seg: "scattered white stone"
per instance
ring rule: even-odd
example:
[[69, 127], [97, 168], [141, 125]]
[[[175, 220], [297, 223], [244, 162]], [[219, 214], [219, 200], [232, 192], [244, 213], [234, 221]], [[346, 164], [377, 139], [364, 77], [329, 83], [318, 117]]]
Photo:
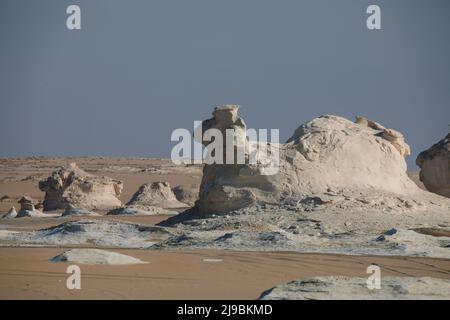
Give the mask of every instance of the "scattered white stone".
[[15, 208], [16, 207], [12, 207], [7, 213], [2, 216], [3, 219], [12, 219], [17, 217], [17, 212]]
[[294, 281], [284, 284], [275, 287], [262, 293], [259, 299], [266, 300], [373, 300], [408, 300], [412, 299], [429, 300], [446, 300], [450, 299], [450, 280], [439, 279], [426, 277], [419, 278], [413, 277], [381, 277], [381, 289], [374, 289], [370, 290], [367, 285], [367, 278], [347, 277], [341, 277], [333, 276], [331, 277], [319, 277]]
[[104, 250], [96, 249], [73, 249], [65, 252], [51, 259], [52, 262], [67, 262], [83, 264], [96, 264], [119, 265], [124, 265], [143, 264], [148, 263], [139, 259], [126, 255], [114, 252]]
[[156, 243], [168, 238], [172, 234], [167, 230], [160, 227], [114, 221], [102, 220], [88, 221], [90, 220], [81, 220], [79, 221], [69, 221], [54, 227], [35, 231], [27, 231], [10, 234], [0, 234], [0, 245], [5, 244], [9, 245], [13, 244], [22, 246], [31, 244], [50, 245], [94, 245], [104, 247], [137, 248], [148, 248]]
[[100, 215], [92, 211], [81, 208], [78, 208], [72, 205], [67, 205], [62, 215], [62, 217], [73, 216], [100, 216]]
[[205, 262], [207, 262], [214, 263], [221, 262], [224, 260], [222, 259], [216, 259], [210, 258], [206, 258], [202, 260]]
[[111, 210], [106, 214], [109, 215], [125, 215], [136, 216], [157, 215], [174, 215], [178, 214], [178, 213], [174, 211], [170, 211], [162, 208], [153, 206], [133, 205], [129, 205], [122, 207]]

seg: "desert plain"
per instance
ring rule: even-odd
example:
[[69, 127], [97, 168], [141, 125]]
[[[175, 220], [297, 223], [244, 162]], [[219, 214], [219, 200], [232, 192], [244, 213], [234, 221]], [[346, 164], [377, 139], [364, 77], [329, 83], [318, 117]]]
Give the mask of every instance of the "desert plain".
[[[0, 249], [0, 299], [257, 299], [262, 292], [277, 285], [296, 279], [320, 276], [334, 276], [367, 277], [366, 268], [373, 263], [381, 267], [382, 276], [411, 277], [430, 277], [450, 280], [450, 259], [418, 257], [328, 254], [290, 252], [265, 252], [233, 250], [192, 249], [184, 250], [173, 249], [163, 250], [108, 248], [108, 250], [125, 254], [143, 260], [147, 264], [131, 265], [81, 264], [81, 290], [69, 290], [66, 286], [68, 263], [56, 263], [49, 260], [71, 248], [85, 248], [85, 245], [30, 245], [25, 246], [3, 245]], [[174, 186], [186, 184], [199, 184], [201, 179], [201, 167], [194, 166], [181, 170], [169, 160], [157, 159], [95, 158], [35, 158], [1, 159], [0, 164], [0, 212], [7, 212], [25, 194], [38, 201], [44, 201], [44, 193], [38, 189], [38, 181], [47, 178], [55, 168], [74, 162], [87, 171], [99, 175], [105, 175], [124, 181], [124, 188], [120, 198], [125, 204], [141, 184], [164, 180]], [[0, 230], [25, 231], [54, 227], [64, 222], [85, 219], [82, 217], [26, 217], [17, 219], [1, 219]], [[130, 216], [104, 216], [105, 212], [98, 211], [102, 216], [88, 218], [113, 220], [150, 225], [154, 225], [166, 219], [168, 215]], [[418, 175], [411, 173], [414, 179]], [[60, 214], [63, 210], [55, 210]]]

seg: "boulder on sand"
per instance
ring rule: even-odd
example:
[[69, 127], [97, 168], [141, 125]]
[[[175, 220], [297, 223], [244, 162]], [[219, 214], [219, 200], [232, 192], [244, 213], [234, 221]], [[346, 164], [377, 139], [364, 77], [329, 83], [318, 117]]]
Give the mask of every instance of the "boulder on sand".
[[95, 176], [88, 173], [77, 167], [76, 163], [72, 163], [67, 166], [63, 167], [52, 173], [52, 175], [45, 180], [39, 182], [39, 186], [40, 190], [45, 192], [44, 206], [44, 210], [64, 209], [69, 204], [82, 208], [89, 209], [108, 209], [121, 206], [121, 201], [117, 198], [120, 196], [123, 186], [122, 181], [117, 180], [107, 177]]
[[71, 249], [51, 259], [50, 261], [55, 262], [67, 262], [83, 264], [95, 264], [118, 265], [124, 265], [145, 264], [146, 262], [136, 258], [126, 255], [115, 252], [105, 250], [97, 249]]
[[421, 152], [416, 159], [416, 164], [421, 168], [420, 173], [420, 179], [428, 190], [435, 193], [446, 197], [450, 197], [450, 132], [446, 137], [425, 151]]
[[[286, 198], [328, 193], [332, 190], [343, 190], [360, 193], [386, 192], [402, 195], [410, 195], [420, 191], [407, 175], [407, 168], [404, 156], [409, 154], [409, 146], [405, 143], [402, 135], [396, 131], [388, 129], [371, 121], [364, 125], [360, 119], [357, 124], [342, 117], [326, 115], [314, 119], [300, 126], [285, 144], [257, 143], [258, 148], [265, 145], [264, 151], [272, 149], [279, 152], [278, 170], [272, 174], [264, 169], [274, 165], [270, 163], [222, 164], [205, 164], [197, 205], [201, 214], [226, 212], [258, 204], [278, 204]], [[204, 121], [201, 126], [202, 134], [211, 127], [220, 130], [225, 135], [225, 129], [234, 129], [239, 136], [246, 130], [245, 123], [238, 115], [238, 106], [223, 106], [214, 110], [213, 118]], [[208, 148], [209, 141], [200, 141]], [[244, 158], [249, 159], [247, 153]], [[245, 147], [246, 154], [249, 149]]]

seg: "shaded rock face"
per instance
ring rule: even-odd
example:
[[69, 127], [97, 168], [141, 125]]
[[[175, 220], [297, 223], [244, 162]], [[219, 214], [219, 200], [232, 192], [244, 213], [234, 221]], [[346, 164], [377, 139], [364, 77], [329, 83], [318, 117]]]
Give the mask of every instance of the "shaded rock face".
[[172, 189], [177, 199], [177, 200], [190, 206], [194, 206], [196, 201], [198, 200], [199, 189], [199, 185], [197, 184], [191, 184], [189, 185], [180, 185], [173, 188]]
[[117, 198], [120, 196], [123, 186], [121, 181], [112, 179], [108, 177], [95, 176], [88, 173], [77, 167], [76, 163], [72, 163], [67, 166], [63, 167], [52, 173], [52, 175], [45, 180], [39, 182], [39, 186], [40, 190], [45, 192], [44, 206], [44, 210], [49, 211], [47, 210], [63, 209], [70, 204], [76, 207], [88, 209], [107, 209], [120, 206], [122, 202]]
[[27, 196], [23, 196], [18, 202], [21, 206], [20, 210], [28, 210], [33, 211], [35, 210], [34, 201], [33, 199]]
[[129, 206], [136, 206], [144, 208], [147, 207], [157, 207], [165, 209], [181, 208], [185, 208], [188, 206], [184, 203], [178, 201], [174, 193], [171, 188], [169, 183], [165, 182], [154, 182], [150, 184], [145, 184], [140, 187], [138, 191], [134, 194], [132, 198], [126, 205]]
[[446, 137], [427, 150], [420, 153], [416, 160], [416, 164], [421, 168], [420, 175], [420, 179], [428, 190], [443, 196], [450, 197], [450, 132]]
[[[409, 195], [418, 192], [418, 188], [407, 176], [407, 167], [404, 158], [410, 151], [401, 134], [371, 121], [355, 123], [339, 116], [325, 115], [301, 125], [288, 140], [287, 143], [274, 146], [279, 153], [279, 162], [278, 171], [274, 174], [263, 174], [267, 164], [208, 164], [204, 166], [197, 207], [202, 214], [227, 212], [258, 204], [278, 204], [286, 199], [346, 190], [371, 193], [375, 191]], [[209, 128], [217, 128], [222, 131], [227, 128], [235, 129], [239, 132], [245, 131], [245, 123], [237, 114], [238, 108], [224, 106], [214, 111], [214, 117], [203, 122], [202, 127], [203, 132]], [[201, 141], [206, 147], [208, 142]]]

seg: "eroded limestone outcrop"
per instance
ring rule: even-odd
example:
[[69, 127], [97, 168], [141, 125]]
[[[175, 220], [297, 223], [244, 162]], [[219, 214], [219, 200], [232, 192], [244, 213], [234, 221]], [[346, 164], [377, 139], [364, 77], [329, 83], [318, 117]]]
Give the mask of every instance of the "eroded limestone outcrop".
[[427, 150], [420, 153], [416, 160], [416, 164], [421, 168], [420, 175], [420, 179], [428, 190], [443, 196], [450, 197], [450, 132], [446, 137]]
[[[277, 204], [287, 198], [309, 196], [330, 192], [354, 191], [360, 193], [387, 192], [401, 195], [418, 193], [418, 188], [407, 176], [407, 168], [404, 156], [410, 153], [409, 147], [400, 133], [369, 120], [361, 118], [355, 123], [338, 116], [326, 115], [314, 119], [300, 126], [286, 143], [277, 145], [263, 142], [255, 143], [259, 146], [266, 144], [265, 150], [274, 150], [279, 152], [279, 167], [275, 174], [265, 171], [270, 164], [265, 163], [225, 164], [208, 164], [204, 166], [197, 207], [201, 213], [216, 213], [225, 212], [258, 204]], [[245, 123], [238, 115], [238, 106], [224, 106], [214, 109], [213, 118], [204, 121], [202, 125], [203, 134], [208, 128], [215, 128], [223, 132], [227, 129], [234, 129], [239, 136], [246, 130]], [[249, 158], [249, 149], [245, 147], [245, 159]], [[209, 141], [200, 141], [208, 148]]]
[[150, 184], [143, 184], [136, 193], [132, 196], [131, 200], [127, 204], [127, 206], [139, 206], [143, 207], [147, 206], [152, 207], [157, 207], [165, 209], [185, 208], [188, 207], [185, 203], [178, 201], [174, 193], [171, 188], [169, 183], [165, 182], [154, 182]]
[[123, 182], [104, 176], [96, 176], [88, 173], [79, 168], [74, 162], [52, 173], [52, 175], [45, 180], [39, 182], [39, 186], [40, 190], [45, 192], [44, 206], [44, 210], [64, 209], [69, 204], [79, 208], [90, 209], [109, 209], [113, 207], [121, 206], [121, 202], [118, 197], [120, 196], [123, 186]]
[[34, 205], [35, 201], [30, 197], [26, 196], [23, 196], [18, 202], [21, 206], [20, 210], [19, 211], [16, 216], [16, 218], [27, 217], [41, 217], [45, 216], [42, 212], [36, 209]]

